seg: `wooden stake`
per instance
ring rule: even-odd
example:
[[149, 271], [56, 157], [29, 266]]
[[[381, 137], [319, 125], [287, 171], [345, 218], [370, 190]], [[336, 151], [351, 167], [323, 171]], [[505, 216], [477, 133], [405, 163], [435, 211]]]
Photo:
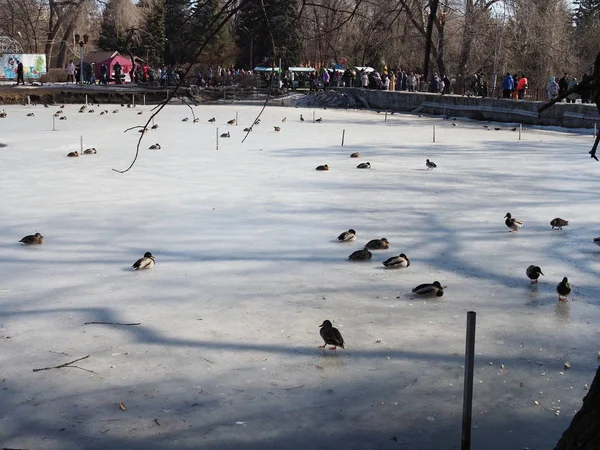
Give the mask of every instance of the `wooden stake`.
[[216, 131], [216, 150], [219, 150], [219, 129], [217, 126]]
[[56, 131], [55, 126], [55, 117], [53, 114], [52, 118], [53, 122], [53, 130], [51, 131]]
[[436, 127], [434, 123], [433, 128], [433, 143], [437, 142], [436, 141]]
[[344, 128], [342, 135], [341, 147], [342, 146], [344, 146], [345, 133], [345, 129]]
[[387, 115], [388, 113], [386, 109], [385, 114], [384, 122], [387, 122]]
[[521, 140], [522, 128], [522, 124], [519, 124], [519, 138], [517, 139]]
[[461, 450], [470, 450], [471, 445], [471, 431], [472, 411], [473, 389], [474, 358], [475, 354], [475, 342], [476, 314], [473, 310], [467, 313], [467, 321], [466, 342], [464, 382], [463, 409], [462, 431]]
[[80, 154], [83, 154], [83, 135], [81, 135], [80, 138]]

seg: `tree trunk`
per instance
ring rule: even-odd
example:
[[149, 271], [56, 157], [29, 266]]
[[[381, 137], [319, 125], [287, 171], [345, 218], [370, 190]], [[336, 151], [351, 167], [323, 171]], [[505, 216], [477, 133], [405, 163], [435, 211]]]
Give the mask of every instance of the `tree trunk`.
[[466, 80], [466, 73], [465, 73], [470, 57], [472, 47], [472, 43], [475, 36], [475, 29], [473, 9], [474, 10], [473, 0], [466, 0], [465, 5], [464, 30], [462, 38], [460, 54], [459, 53], [458, 74], [461, 74]]
[[425, 56], [424, 63], [424, 76], [426, 77], [426, 81], [430, 79], [429, 68], [430, 57], [431, 53], [432, 41], [432, 36], [434, 24], [436, 18], [439, 0], [431, 0], [430, 5], [430, 10], [427, 27], [426, 34]]
[[600, 368], [599, 366], [589, 391], [584, 398], [582, 407], [574, 417], [570, 425], [564, 433], [556, 445], [555, 450], [596, 450], [600, 448]]

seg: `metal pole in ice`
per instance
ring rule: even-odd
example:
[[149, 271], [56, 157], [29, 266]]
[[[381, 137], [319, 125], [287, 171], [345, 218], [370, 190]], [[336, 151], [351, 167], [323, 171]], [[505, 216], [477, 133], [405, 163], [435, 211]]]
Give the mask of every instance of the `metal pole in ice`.
[[387, 122], [387, 115], [388, 113], [386, 109], [385, 114], [384, 122]]
[[519, 138], [517, 139], [521, 140], [522, 126], [522, 124], [519, 124]]
[[313, 123], [315, 123], [315, 111], [313, 111]]
[[88, 96], [89, 95], [85, 94], [85, 104], [87, 107], [88, 103]]
[[53, 131], [57, 131], [55, 129], [55, 115], [52, 116], [53, 124]]
[[433, 128], [433, 143], [437, 142], [436, 141], [436, 127], [434, 123]]
[[236, 111], [236, 120], [235, 125], [237, 126], [239, 122], [238, 119], [238, 111]]
[[135, 107], [135, 94], [132, 94], [132, 106]]
[[342, 135], [341, 146], [344, 146], [345, 130], [344, 128]]
[[219, 148], [219, 129], [217, 126], [216, 133], [216, 150], [220, 149]]
[[28, 106], [31, 106], [31, 99], [29, 95], [27, 97], [27, 102]]
[[83, 154], [83, 135], [81, 135], [80, 138], [80, 154]]
[[597, 135], [597, 123], [594, 123], [594, 128], [593, 137], [596, 137]]
[[146, 95], [144, 92], [143, 97], [143, 105], [146, 106]]
[[471, 445], [471, 433], [472, 411], [473, 389], [474, 358], [475, 354], [475, 340], [476, 318], [476, 312], [470, 310], [467, 314], [466, 346], [465, 359], [464, 391], [463, 402], [462, 437], [461, 442], [461, 450], [470, 450]]

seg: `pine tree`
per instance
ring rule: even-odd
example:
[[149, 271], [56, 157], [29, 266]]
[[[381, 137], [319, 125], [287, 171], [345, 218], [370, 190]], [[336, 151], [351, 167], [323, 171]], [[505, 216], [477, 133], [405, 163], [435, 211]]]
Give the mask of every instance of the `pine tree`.
[[166, 63], [172, 65], [184, 62], [186, 60], [185, 55], [189, 38], [191, 37], [189, 33], [189, 23], [188, 19], [190, 12], [190, 6], [188, 0], [165, 0], [164, 4], [165, 24], [165, 41], [164, 58]]
[[578, 0], [573, 3], [576, 5], [575, 16], [575, 23], [579, 26], [585, 25], [589, 23], [595, 19], [600, 19], [600, 0]]
[[[271, 65], [272, 58], [277, 58], [275, 65], [279, 64], [278, 58], [281, 58], [284, 67], [298, 63], [301, 50], [301, 39], [298, 19], [298, 0], [264, 0], [265, 12], [260, 1], [247, 1], [242, 5], [237, 28], [238, 42], [241, 52], [240, 59], [241, 65], [247, 65], [250, 52], [250, 40], [246, 28], [252, 36], [253, 57], [254, 65], [266, 64]], [[274, 54], [271, 35], [272, 34], [275, 46]]]
[[164, 0], [145, 0], [137, 5], [143, 9], [144, 21], [142, 28], [140, 43], [140, 49], [143, 53], [139, 55], [145, 57], [148, 63], [152, 65], [164, 63], [165, 37], [165, 7]]

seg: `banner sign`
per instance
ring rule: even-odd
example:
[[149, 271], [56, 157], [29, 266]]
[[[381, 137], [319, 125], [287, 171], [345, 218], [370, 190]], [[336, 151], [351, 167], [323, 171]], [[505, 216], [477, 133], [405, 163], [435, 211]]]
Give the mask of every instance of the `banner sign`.
[[18, 61], [23, 62], [24, 78], [38, 78], [47, 72], [46, 63], [46, 56], [43, 54], [15, 54], [7, 53], [5, 54], [0, 54], [0, 79], [17, 79], [17, 69]]

